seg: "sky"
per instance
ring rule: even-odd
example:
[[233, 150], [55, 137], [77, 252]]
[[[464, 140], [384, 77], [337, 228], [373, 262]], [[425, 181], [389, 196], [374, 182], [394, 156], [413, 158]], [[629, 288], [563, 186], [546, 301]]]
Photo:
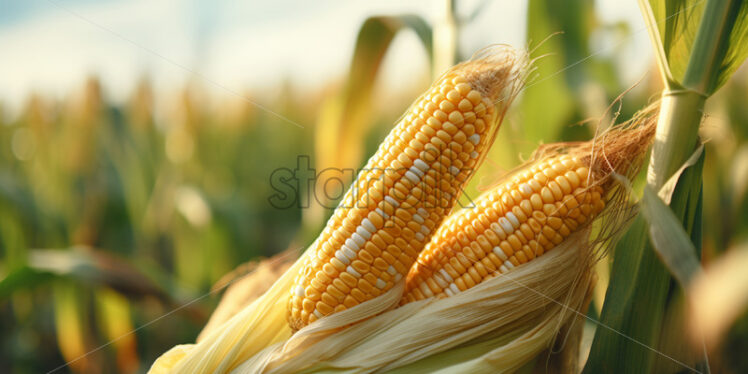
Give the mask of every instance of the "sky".
[[[301, 88], [313, 88], [342, 76], [347, 70], [358, 29], [367, 16], [379, 14], [416, 13], [433, 23], [443, 2], [420, 0], [407, 1], [277, 0], [272, 1], [224, 0], [207, 1], [183, 0], [0, 0], [0, 101], [11, 108], [19, 108], [31, 91], [62, 98], [80, 87], [87, 76], [94, 75], [100, 77], [108, 97], [116, 101], [126, 99], [141, 76], [150, 76], [158, 93], [177, 90], [187, 82], [196, 80], [217, 95], [235, 95], [252, 87], [272, 87], [288, 79]], [[496, 43], [525, 46], [525, 1], [491, 0], [475, 19], [461, 29], [459, 45], [464, 56], [486, 45]], [[617, 51], [626, 61], [624, 79], [632, 83], [643, 74], [651, 57], [649, 42], [635, 1], [604, 0], [597, 2], [598, 13], [604, 22], [628, 22], [633, 33], [626, 41], [613, 43], [603, 38], [591, 48], [596, 53], [609, 54]], [[403, 33], [396, 38], [383, 66], [383, 84], [396, 86], [422, 77], [427, 64], [426, 54], [413, 33]], [[459, 1], [458, 14], [468, 15], [480, 1]]]

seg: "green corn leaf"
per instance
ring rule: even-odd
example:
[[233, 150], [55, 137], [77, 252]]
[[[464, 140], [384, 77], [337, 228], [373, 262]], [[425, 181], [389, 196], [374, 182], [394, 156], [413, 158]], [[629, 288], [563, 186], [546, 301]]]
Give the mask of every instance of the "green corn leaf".
[[[668, 291], [668, 274], [648, 245], [647, 225], [642, 216], [639, 216], [615, 248], [613, 266], [600, 320], [601, 326], [597, 326], [589, 357], [584, 369], [584, 373], [646, 373], [654, 358], [651, 349], [664, 314], [662, 306]], [[644, 314], [648, 318], [640, 318]]]
[[79, 248], [73, 248], [68, 250], [48, 249], [42, 249], [30, 250], [28, 256], [28, 264], [13, 271], [0, 281], [0, 301], [19, 289], [28, 289], [56, 279], [64, 279], [73, 280], [88, 286], [105, 286], [115, 290], [124, 295], [141, 298], [147, 296], [153, 296], [163, 301], [172, 301], [161, 287], [151, 281], [134, 267], [123, 260], [103, 251], [96, 251]]
[[649, 0], [648, 4], [651, 9], [652, 20], [655, 24], [660, 37], [662, 49], [671, 77], [674, 81], [681, 82], [686, 71], [691, 50], [698, 28], [706, 0], [691, 1], [687, 0]]
[[741, 66], [748, 56], [748, 2], [742, 0], [738, 9], [734, 9], [735, 24], [730, 34], [722, 64], [720, 67], [717, 81], [712, 91], [713, 92], [725, 84], [737, 69]]
[[[681, 257], [686, 249], [655, 248], [656, 244], [671, 238], [659, 239], [661, 235], [657, 230], [675, 230], [671, 228], [663, 229], [664, 223], [658, 222], [654, 230], [659, 240], [651, 242], [653, 228], [645, 218], [650, 214], [660, 220], [664, 219], [646, 210], [657, 209], [647, 196], [640, 215], [616, 247], [610, 283], [606, 295], [600, 322], [605, 328], [597, 328], [588, 361], [584, 373], [612, 372], [621, 373], [649, 373], [654, 366], [673, 365], [687, 372], [696, 364], [691, 357], [676, 357], [661, 352], [673, 352], [672, 347], [661, 347], [661, 337], [675, 332], [663, 330], [663, 324], [672, 300], [672, 282], [668, 267], [680, 269]], [[697, 163], [684, 169], [677, 181], [668, 210], [684, 233], [689, 233], [691, 257], [695, 258], [700, 255], [701, 241], [701, 184], [703, 161], [703, 152]], [[661, 199], [651, 191], [651, 196], [665, 206]], [[675, 260], [663, 263], [660, 259], [666, 256]], [[693, 268], [693, 262], [685, 260], [688, 269]], [[692, 274], [686, 270], [684, 274]]]
[[344, 88], [340, 95], [327, 101], [317, 128], [316, 140], [317, 158], [320, 167], [357, 167], [362, 157], [362, 142], [369, 120], [371, 95], [375, 81], [385, 55], [392, 41], [398, 32], [409, 29], [415, 32], [423, 44], [429, 57], [432, 53], [432, 30], [425, 20], [415, 15], [403, 15], [399, 16], [383, 16], [371, 17], [366, 20], [359, 31], [347, 80]]
[[[672, 202], [673, 194], [682, 176], [693, 183], [694, 173], [683, 174], [687, 170], [695, 165], [695, 171], [703, 168], [704, 157], [703, 146], [700, 146], [692, 155], [662, 187], [659, 193], [655, 193], [651, 186], [645, 186], [641, 203], [641, 210], [649, 226], [650, 242], [670, 272], [684, 288], [688, 286], [690, 282], [701, 270], [699, 260], [697, 256], [700, 252], [693, 243], [700, 243], [700, 238], [695, 235], [692, 239], [685, 230], [680, 220], [667, 205]], [[698, 206], [693, 216], [685, 217], [688, 221], [700, 220], [700, 210]], [[694, 226], [694, 235], [700, 234], [701, 224], [697, 223]], [[691, 204], [700, 204], [700, 201], [691, 201]]]
[[[660, 338], [663, 334], [662, 324], [671, 300], [671, 280], [668, 268], [664, 265], [650, 240], [652, 228], [645, 219], [646, 214], [640, 215], [616, 247], [610, 285], [607, 291], [600, 321], [606, 328], [597, 328], [588, 362], [585, 367], [585, 373], [609, 372], [626, 373], [649, 373], [656, 364], [666, 361], [686, 371], [695, 364], [682, 357], [675, 357], [661, 353]], [[692, 256], [700, 255], [701, 239], [701, 175], [703, 157], [700, 162], [684, 170], [673, 193], [670, 209], [684, 231], [690, 233]], [[668, 256], [679, 256], [668, 252]], [[655, 199], [660, 199], [653, 193]]]
[[[666, 77], [671, 85], [683, 85], [709, 95], [723, 85], [748, 56], [748, 2], [737, 0], [725, 1], [703, 0], [645, 0], [640, 2], [645, 14], [650, 13], [650, 23], [655, 23], [663, 56], [658, 56], [659, 63], [667, 67]], [[703, 14], [709, 14], [708, 21], [702, 24]]]
[[48, 282], [55, 278], [55, 275], [48, 272], [41, 272], [27, 266], [23, 266], [13, 270], [0, 281], [0, 300], [7, 300], [14, 292], [24, 289], [29, 289]]
[[[321, 110], [315, 128], [315, 166], [318, 171], [328, 168], [354, 169], [360, 166], [363, 158], [365, 146], [364, 140], [370, 125], [371, 97], [376, 78], [387, 51], [393, 39], [400, 31], [411, 30], [419, 37], [432, 64], [432, 44], [433, 34], [431, 26], [422, 18], [416, 15], [401, 15], [399, 16], [377, 16], [368, 18], [361, 27], [358, 34], [349, 72], [345, 85], [341, 92], [323, 101]], [[312, 209], [305, 209], [304, 214], [300, 241], [307, 242], [319, 228], [324, 218], [324, 212], [313, 204]]]
[[710, 0], [705, 7], [704, 16], [695, 39], [683, 81], [683, 85], [687, 88], [696, 90], [706, 95], [711, 95], [726, 82], [743, 62], [748, 54], [748, 22], [746, 18], [748, 14], [748, 3], [742, 0], [719, 1], [715, 0]]
[[653, 246], [672, 275], [678, 280], [682, 287], [688, 286], [693, 278], [700, 270], [699, 260], [696, 256], [697, 252], [689, 236], [685, 231], [680, 221], [671, 210], [657, 195], [650, 187], [645, 186], [642, 200], [642, 212], [649, 226], [649, 236]]

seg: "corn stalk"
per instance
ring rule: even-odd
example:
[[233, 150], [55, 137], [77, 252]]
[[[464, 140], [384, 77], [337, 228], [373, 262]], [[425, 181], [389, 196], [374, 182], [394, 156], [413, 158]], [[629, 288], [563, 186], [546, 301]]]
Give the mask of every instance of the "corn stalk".
[[718, 0], [708, 1], [682, 82], [678, 83], [671, 73], [662, 46], [655, 22], [648, 3], [644, 0], [640, 1], [654, 46], [658, 49], [657, 60], [665, 85], [662, 100], [661, 112], [657, 130], [657, 140], [653, 148], [648, 177], [648, 184], [658, 190], [692, 154], [698, 141], [698, 129], [701, 122], [706, 98], [716, 90], [721, 66], [727, 51], [726, 45], [736, 20], [742, 1]]
[[[707, 98], [721, 86], [746, 57], [746, 7], [743, 1], [735, 0], [678, 1], [639, 0], [640, 5], [656, 52], [658, 65], [664, 84], [656, 135], [647, 175], [647, 188], [659, 192], [695, 151], [699, 143], [698, 132]], [[680, 332], [678, 326], [669, 324], [666, 309], [678, 306], [672, 302], [680, 292], [669, 273], [678, 274], [683, 272], [666, 259], [671, 255], [665, 247], [652, 245], [650, 237], [658, 223], [645, 221], [641, 216], [616, 249], [610, 288], [607, 293], [601, 321], [607, 328], [598, 328], [584, 372], [637, 372], [694, 370], [701, 360], [673, 357], [674, 352], [684, 352], [683, 347], [673, 347], [661, 342], [673, 342], [672, 335]], [[688, 256], [698, 257], [701, 247], [702, 159], [680, 174], [672, 194], [660, 194], [682, 225], [695, 248]], [[668, 16], [659, 18], [654, 15], [657, 11]], [[691, 41], [689, 32], [696, 32]], [[662, 326], [674, 326], [667, 331]]]

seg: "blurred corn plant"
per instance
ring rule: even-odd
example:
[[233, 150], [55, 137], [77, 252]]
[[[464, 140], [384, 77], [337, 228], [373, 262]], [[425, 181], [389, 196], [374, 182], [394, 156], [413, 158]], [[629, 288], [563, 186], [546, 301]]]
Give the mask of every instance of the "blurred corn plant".
[[[195, 339], [215, 301], [185, 304], [210, 290], [211, 285], [238, 263], [284, 250], [301, 219], [298, 209], [276, 209], [266, 202], [272, 191], [267, 179], [275, 166], [293, 165], [296, 155], [284, 151], [278, 143], [304, 154], [312, 145], [304, 140], [312, 129], [303, 130], [260, 111], [244, 100], [210, 106], [207, 93], [196, 83], [189, 84], [173, 101], [156, 108], [154, 95], [147, 79], [142, 80], [125, 105], [109, 104], [97, 79], [91, 78], [80, 93], [60, 103], [35, 94], [18, 117], [0, 125], [2, 167], [0, 171], [0, 273], [0, 313], [4, 317], [1, 364], [11, 372], [36, 372], [52, 370], [68, 361], [75, 372], [136, 372], [176, 340]], [[302, 123], [312, 117], [313, 102], [306, 106], [296, 105], [294, 88], [286, 86], [271, 106]], [[176, 313], [134, 334], [134, 329], [174, 309]]]
[[[67, 372], [141, 372], [173, 344], [195, 340], [218, 298], [199, 298], [237, 264], [305, 245], [319, 230], [330, 211], [311, 203], [308, 209], [276, 209], [266, 199], [274, 192], [267, 180], [276, 167], [294, 167], [298, 155], [314, 155], [314, 169], [360, 167], [404, 109], [404, 105], [381, 112], [372, 110], [381, 95], [375, 88], [383, 61], [394, 38], [406, 29], [416, 34], [428, 59], [424, 76], [439, 76], [446, 67], [474, 52], [460, 49], [460, 27], [479, 17], [490, 17], [483, 0], [466, 16], [463, 1], [438, 1], [438, 16], [431, 22], [418, 15], [385, 15], [368, 18], [360, 27], [350, 67], [342, 83], [302, 97], [288, 81], [274, 97], [264, 97], [266, 106], [303, 126], [303, 130], [239, 98], [219, 104], [195, 81], [173, 96], [156, 98], [147, 78], [141, 80], [126, 104], [110, 104], [98, 79], [90, 79], [79, 93], [63, 100], [52, 100], [40, 93], [30, 96], [22, 113], [11, 118], [0, 108], [0, 218], [0, 367], [18, 373], [48, 371], [70, 362]], [[655, 44], [666, 93], [661, 126], [678, 124], [658, 147], [674, 147], [655, 152], [654, 175], [644, 210], [669, 225], [672, 237], [692, 243], [692, 253], [647, 244], [664, 225], [649, 226], [642, 217], [615, 249], [609, 283], [605, 260], [598, 269], [600, 279], [588, 314], [609, 328], [586, 323], [581, 356], [591, 349], [586, 372], [672, 372], [685, 369], [639, 343], [694, 366], [705, 362], [702, 351], [684, 350], [680, 334], [686, 326], [706, 339], [711, 369], [742, 373], [748, 365], [742, 356], [748, 336], [745, 307], [730, 307], [730, 300], [744, 300], [744, 288], [728, 286], [737, 280], [725, 259], [743, 264], [748, 228], [748, 148], [747, 73], [745, 68], [728, 81], [746, 55], [746, 6], [744, 1], [651, 1], [641, 4]], [[628, 118], [662, 88], [656, 81], [628, 93], [619, 110], [605, 110], [631, 84], [622, 82], [619, 46], [625, 46], [632, 32], [625, 24], [603, 24], [591, 0], [529, 0], [527, 7], [527, 44], [537, 58], [535, 75], [509, 115], [485, 163], [465, 191], [473, 197], [497, 175], [519, 164], [541, 142], [586, 140], [614, 117]], [[697, 150], [696, 132], [705, 107], [704, 150], [679, 178], [669, 203], [675, 215], [668, 216], [657, 196], [661, 185]], [[698, 264], [697, 254], [706, 270], [693, 277], [693, 296], [685, 295], [669, 273], [680, 274]], [[704, 311], [701, 299], [721, 305], [726, 317]], [[522, 372], [542, 371], [547, 361], [536, 358]], [[686, 267], [660, 260], [686, 257]], [[402, 87], [404, 93], [418, 93], [426, 86]], [[677, 231], [673, 224], [683, 222], [686, 230]], [[243, 304], [253, 298], [240, 292]], [[456, 349], [440, 357], [460, 355]]]

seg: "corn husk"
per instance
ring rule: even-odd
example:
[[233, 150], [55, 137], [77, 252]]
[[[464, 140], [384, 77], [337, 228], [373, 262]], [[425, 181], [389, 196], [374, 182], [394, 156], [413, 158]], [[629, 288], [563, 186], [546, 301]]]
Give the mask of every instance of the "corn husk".
[[[187, 372], [267, 372], [272, 373], [295, 372], [366, 372], [390, 370], [400, 367], [407, 372], [418, 369], [428, 372], [437, 367], [447, 370], [442, 358], [457, 355], [463, 360], [453, 368], [467, 367], [491, 371], [515, 369], [547, 347], [562, 324], [572, 315], [583, 299], [589, 283], [588, 258], [579, 244], [590, 233], [586, 229], [572, 236], [551, 252], [504, 276], [485, 282], [467, 291], [446, 299], [420, 301], [371, 317], [372, 311], [389, 309], [399, 303], [402, 284], [381, 297], [320, 320], [293, 335], [285, 320], [285, 298], [299, 262], [280, 278], [268, 292], [197, 344], [176, 346], [159, 358], [151, 369], [150, 373]], [[568, 294], [573, 284], [578, 285], [576, 294]], [[417, 362], [417, 368], [405, 366]], [[458, 346], [457, 351], [447, 351]]]
[[225, 323], [225, 322], [266, 292], [275, 282], [295, 261], [297, 251], [287, 250], [268, 259], [242, 264], [233, 271], [221, 278], [213, 288], [212, 292], [227, 288], [220, 302], [211, 316], [208, 322], [198, 336], [197, 341], [198, 342]]

